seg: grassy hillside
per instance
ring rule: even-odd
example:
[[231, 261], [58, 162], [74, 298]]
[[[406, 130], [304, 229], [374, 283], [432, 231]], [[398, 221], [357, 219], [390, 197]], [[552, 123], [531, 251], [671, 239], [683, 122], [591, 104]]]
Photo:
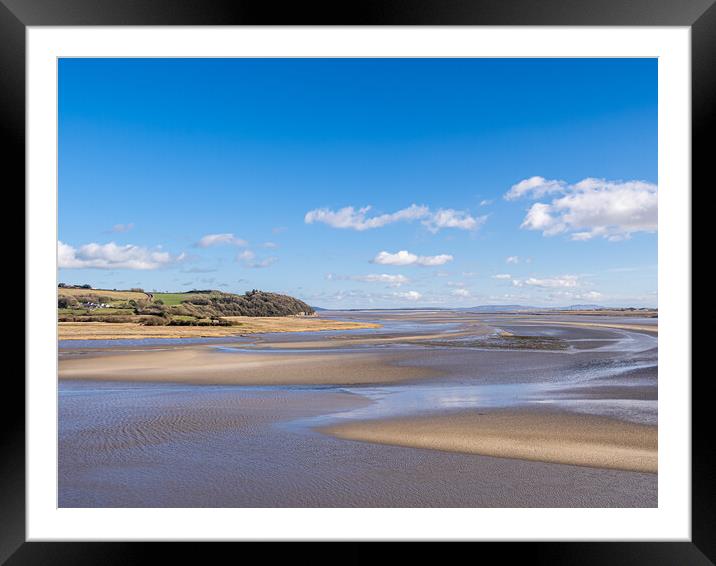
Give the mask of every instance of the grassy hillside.
[[147, 325], [194, 326], [230, 326], [234, 323], [224, 317], [274, 317], [314, 315], [313, 309], [304, 302], [289, 296], [254, 290], [241, 295], [212, 290], [194, 291], [183, 293], [146, 293], [139, 290], [124, 291], [60, 287], [58, 291], [58, 321], [63, 322], [133, 322]]

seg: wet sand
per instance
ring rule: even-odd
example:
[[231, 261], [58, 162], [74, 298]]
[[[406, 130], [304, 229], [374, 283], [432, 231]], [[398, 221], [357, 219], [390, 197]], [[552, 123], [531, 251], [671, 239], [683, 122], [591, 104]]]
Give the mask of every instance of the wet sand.
[[[601, 318], [607, 326], [593, 325], [589, 317], [482, 315], [460, 312], [321, 313], [323, 317], [384, 325], [376, 329], [314, 333], [257, 334], [242, 339], [228, 338], [224, 344], [153, 341], [151, 347], [131, 342], [60, 349], [60, 507], [292, 507], [393, 506], [483, 507], [653, 507], [657, 505], [656, 442], [657, 354], [655, 332], [620, 327], [626, 320]], [[555, 338], [568, 346], [560, 351], [480, 349], [480, 340], [499, 332]], [[452, 342], [449, 348], [429, 345], [436, 336]], [[653, 326], [651, 321], [633, 320], [629, 324]]]
[[[653, 333], [658, 333], [658, 324], [642, 324], [620, 323], [583, 322], [571, 321], [563, 321], [549, 320], [544, 323], [549, 324], [566, 325], [574, 327], [581, 327], [579, 326], [597, 328], [601, 327], [641, 331]], [[535, 323], [530, 320], [531, 325]]]
[[60, 388], [59, 507], [647, 507], [656, 505], [657, 476], [652, 474], [537, 462], [343, 440], [319, 433], [300, 422], [335, 411], [350, 411], [369, 406], [363, 396], [338, 390], [293, 388], [259, 388], [63, 381]]
[[139, 352], [91, 354], [79, 357], [61, 359], [59, 363], [59, 379], [161, 382], [204, 384], [263, 385], [329, 384], [338, 385], [385, 383], [439, 376], [441, 372], [437, 369], [407, 365], [411, 359], [410, 353], [344, 353], [340, 354], [320, 353], [277, 354], [273, 353], [227, 352], [212, 347], [194, 347], [163, 350], [155, 349]]
[[603, 468], [655, 473], [657, 469], [657, 427], [625, 422], [596, 416], [531, 410], [527, 411], [509, 411], [471, 412], [413, 418], [357, 421], [318, 429], [339, 438], [369, 442], [483, 455]]

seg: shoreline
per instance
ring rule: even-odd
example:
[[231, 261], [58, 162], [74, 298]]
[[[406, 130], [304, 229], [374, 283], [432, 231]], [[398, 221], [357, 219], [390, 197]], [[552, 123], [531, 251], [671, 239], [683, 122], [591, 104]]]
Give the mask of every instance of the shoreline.
[[238, 337], [244, 335], [266, 333], [310, 332], [382, 328], [381, 324], [364, 322], [342, 321], [310, 317], [224, 317], [237, 324], [229, 326], [148, 326], [130, 322], [126, 323], [98, 322], [58, 322], [58, 340], [111, 340], [134, 339], [224, 337]]
[[498, 410], [465, 411], [409, 417], [356, 421], [327, 426], [315, 427], [316, 431], [341, 439], [389, 445], [477, 455], [606, 469], [652, 473], [658, 473], [657, 427], [623, 421], [606, 417], [552, 410], [510, 409]]

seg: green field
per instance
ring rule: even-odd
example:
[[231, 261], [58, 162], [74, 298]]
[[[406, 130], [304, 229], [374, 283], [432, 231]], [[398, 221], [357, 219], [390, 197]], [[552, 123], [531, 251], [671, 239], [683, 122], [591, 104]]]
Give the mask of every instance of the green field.
[[58, 315], [116, 315], [129, 316], [134, 314], [134, 309], [114, 308], [97, 308], [93, 309], [81, 308], [58, 308]]
[[167, 306], [175, 306], [181, 304], [182, 301], [192, 296], [192, 294], [186, 293], [153, 293], [154, 299], [159, 299]]

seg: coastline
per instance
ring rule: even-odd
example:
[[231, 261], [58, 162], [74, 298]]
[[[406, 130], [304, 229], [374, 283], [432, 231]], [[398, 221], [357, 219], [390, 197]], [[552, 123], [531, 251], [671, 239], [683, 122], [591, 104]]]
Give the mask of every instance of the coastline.
[[148, 326], [135, 323], [81, 322], [58, 322], [58, 340], [109, 340], [155, 338], [187, 338], [210, 337], [227, 337], [261, 333], [304, 332], [335, 330], [346, 330], [380, 328], [380, 324], [375, 323], [343, 321], [309, 317], [223, 317], [235, 324], [231, 326]]

